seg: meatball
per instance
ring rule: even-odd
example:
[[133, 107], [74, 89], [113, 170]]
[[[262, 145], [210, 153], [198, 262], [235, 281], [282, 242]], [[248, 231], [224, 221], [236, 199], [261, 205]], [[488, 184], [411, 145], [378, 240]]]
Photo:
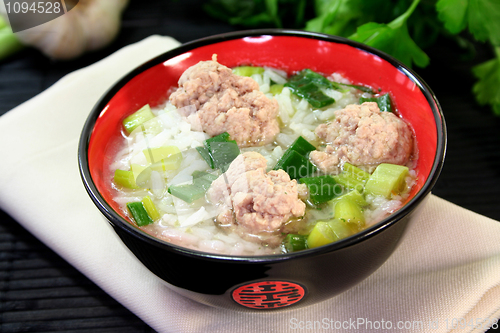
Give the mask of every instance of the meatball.
[[[264, 145], [272, 142], [275, 136], [279, 132], [278, 115], [278, 104], [276, 100], [267, 98], [259, 89], [258, 83], [250, 77], [244, 77], [233, 74], [231, 69], [218, 63], [215, 54], [212, 61], [202, 61], [186, 70], [178, 80], [179, 88], [170, 95], [170, 102], [179, 109], [189, 106], [195, 106], [196, 126], [209, 135], [214, 136], [227, 131], [240, 147]], [[189, 120], [193, 121], [193, 112], [189, 116]]]
[[245, 152], [237, 157], [231, 164], [226, 172], [214, 181], [208, 192], [208, 198], [219, 206], [219, 213], [217, 217], [217, 223], [222, 227], [233, 229], [241, 236], [252, 241], [275, 246], [281, 242], [283, 236], [280, 231], [284, 224], [294, 217], [299, 218], [305, 214], [305, 203], [299, 199], [299, 186], [295, 180], [291, 180], [288, 174], [282, 170], [273, 170], [266, 173], [266, 159], [257, 152]]
[[326, 143], [326, 147], [321, 151], [317, 150], [310, 153], [310, 157], [320, 170], [326, 173], [338, 173], [342, 163], [348, 162], [354, 165], [371, 167], [383, 163], [388, 163], [404, 165], [409, 162], [413, 149], [413, 142], [412, 129], [400, 118], [390, 112], [381, 112], [376, 102], [366, 102], [360, 105], [349, 105], [345, 108], [335, 112], [335, 119], [328, 123], [317, 126], [315, 132], [319, 139]]

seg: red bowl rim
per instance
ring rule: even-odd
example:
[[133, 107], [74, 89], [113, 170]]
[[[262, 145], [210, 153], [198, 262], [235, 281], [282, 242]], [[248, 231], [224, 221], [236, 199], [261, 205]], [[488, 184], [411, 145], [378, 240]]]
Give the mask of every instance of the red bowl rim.
[[[441, 106], [431, 89], [418, 74], [395, 58], [383, 52], [363, 44], [341, 37], [330, 35], [290, 29], [253, 29], [220, 34], [199, 39], [183, 44], [144, 63], [131, 71], [119, 80], [100, 98], [91, 111], [83, 127], [79, 143], [78, 154], [78, 159], [80, 174], [85, 188], [93, 202], [108, 221], [114, 228], [118, 228], [139, 239], [160, 248], [188, 256], [201, 257], [207, 260], [214, 260], [269, 263], [295, 258], [311, 256], [333, 251], [350, 246], [372, 237], [393, 225], [412, 212], [426, 197], [430, 193], [436, 182], [442, 169], [446, 152], [447, 138], [446, 126]], [[229, 40], [266, 35], [277, 36], [291, 36], [308, 38], [344, 44], [378, 56], [389, 63], [415, 83], [425, 97], [433, 113], [436, 126], [437, 138], [436, 153], [429, 176], [420, 190], [401, 209], [379, 222], [351, 236], [336, 242], [320, 247], [292, 253], [254, 256], [235, 256], [203, 252], [173, 244], [154, 237], [134, 226], [119, 215], [102, 197], [92, 179], [89, 168], [87, 151], [94, 126], [101, 112], [111, 99], [128, 81], [146, 70], [171, 58], [202, 46]]]

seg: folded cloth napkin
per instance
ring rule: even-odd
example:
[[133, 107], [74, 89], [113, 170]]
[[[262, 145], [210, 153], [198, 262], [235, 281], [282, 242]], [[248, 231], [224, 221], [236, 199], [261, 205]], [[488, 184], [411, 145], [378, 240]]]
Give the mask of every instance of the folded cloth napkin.
[[133, 68], [152, 57], [179, 45], [177, 41], [167, 37], [153, 36], [131, 45], [88, 67], [69, 74], [44, 92], [0, 117], [0, 206], [28, 230], [158, 332], [294, 332], [299, 331], [386, 332], [392, 330], [414, 332], [450, 332], [455, 324], [457, 332], [485, 332], [500, 316], [500, 223], [464, 209], [432, 195], [421, 213], [394, 254], [378, 271], [349, 291], [316, 305], [272, 314], [250, 314], [212, 308], [187, 299], [170, 290], [141, 264], [121, 242], [90, 200], [81, 182], [77, 162], [77, 146], [82, 127], [90, 110], [107, 88]]

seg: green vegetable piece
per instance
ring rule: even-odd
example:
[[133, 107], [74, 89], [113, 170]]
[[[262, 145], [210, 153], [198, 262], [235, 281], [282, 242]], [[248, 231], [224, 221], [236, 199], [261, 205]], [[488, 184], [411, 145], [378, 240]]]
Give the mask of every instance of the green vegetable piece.
[[328, 222], [328, 226], [329, 225], [332, 231], [337, 237], [339, 240], [347, 237], [359, 231], [358, 227], [355, 224], [349, 223], [344, 222], [338, 219], [335, 218], [329, 221]]
[[324, 76], [309, 69], [305, 69], [292, 76], [284, 86], [290, 88], [293, 93], [298, 96], [307, 100], [309, 104], [316, 108], [321, 108], [334, 103], [334, 99], [326, 95], [322, 91], [322, 89], [333, 89], [334, 87], [332, 83]]
[[182, 160], [182, 154], [179, 148], [176, 146], [170, 145], [172, 146], [165, 146], [154, 148], [149, 148], [142, 150], [146, 158], [147, 162], [152, 164], [155, 163], [162, 162], [161, 165], [164, 170], [174, 170], [180, 167]]
[[208, 151], [208, 148], [204, 146], [200, 146], [202, 147], [196, 147], [196, 149], [200, 155], [207, 163], [210, 167], [210, 168], [214, 169], [214, 166], [213, 161]]
[[308, 236], [307, 240], [307, 244], [309, 248], [314, 248], [322, 246], [328, 244], [332, 243], [338, 240], [338, 238], [331, 228], [328, 222], [324, 221], [318, 221], [311, 231], [311, 232]]
[[274, 168], [274, 170], [282, 169], [287, 172], [292, 179], [296, 179], [308, 177], [312, 176], [317, 170], [316, 168], [306, 157], [309, 152], [317, 149], [305, 139], [303, 137], [299, 136], [290, 146], [285, 152], [278, 162]]
[[226, 142], [207, 142], [207, 146], [208, 152], [213, 162], [213, 167], [219, 169], [223, 172], [225, 172], [229, 166], [229, 165], [240, 153], [239, 147], [235, 141], [230, 141]]
[[342, 195], [335, 198], [331, 201], [332, 204], [334, 208], [334, 206], [337, 201], [342, 200], [346, 198], [358, 204], [358, 206], [363, 207], [367, 206], [368, 204], [365, 199], [363, 194], [356, 190], [352, 190]]
[[358, 180], [362, 182], [366, 182], [370, 177], [369, 173], [347, 162], [343, 164], [342, 168], [342, 172], [351, 178]]
[[139, 188], [136, 183], [135, 180], [134, 174], [132, 171], [128, 171], [117, 169], [114, 174], [114, 182], [118, 185], [128, 188], [132, 189], [136, 189]]
[[212, 183], [217, 177], [218, 176], [204, 171], [194, 171], [192, 175], [193, 177], [193, 183], [194, 185], [202, 188], [206, 191], [210, 187]]
[[208, 189], [211, 185], [213, 181], [217, 178], [217, 175], [212, 174], [204, 171], [194, 171], [192, 175], [193, 177], [193, 183], [189, 184], [173, 185], [168, 188], [168, 192], [173, 195], [188, 203], [190, 203], [203, 197]]
[[317, 171], [316, 167], [305, 157], [296, 151], [292, 149], [287, 149], [274, 168], [274, 170], [281, 169], [288, 173], [291, 179], [298, 179], [313, 176]]
[[337, 219], [347, 223], [352, 223], [356, 225], [360, 230], [365, 224], [365, 218], [362, 209], [353, 201], [346, 197], [342, 198], [344, 199], [339, 200], [335, 203], [334, 210], [334, 217]]
[[345, 238], [352, 235], [360, 230], [357, 224], [340, 220], [340, 219], [335, 218], [327, 221], [318, 221], [309, 234], [307, 240], [307, 244], [308, 248], [313, 248], [329, 244]]
[[333, 176], [333, 177], [336, 182], [349, 190], [356, 190], [362, 193], [364, 190], [365, 182], [357, 179], [358, 178], [352, 177], [347, 173], [340, 173], [340, 174]]
[[249, 77], [255, 74], [260, 74], [264, 73], [265, 69], [263, 67], [245, 66], [240, 66], [238, 67], [234, 67], [232, 70], [233, 74], [241, 76], [245, 76]]
[[307, 240], [308, 236], [304, 235], [292, 234], [288, 234], [285, 238], [283, 242], [283, 246], [288, 253], [299, 251], [303, 250], [308, 248], [307, 244]]
[[161, 174], [168, 170], [175, 170], [180, 167], [183, 157], [178, 147], [174, 146], [166, 146], [162, 147], [144, 149], [143, 152], [149, 165], [131, 164], [131, 170], [134, 176], [135, 183], [138, 187], [149, 188], [152, 186], [150, 179], [153, 171], [159, 172]]
[[179, 185], [173, 185], [168, 188], [168, 192], [174, 196], [188, 203], [192, 203], [194, 201], [203, 197], [206, 192], [204, 188], [193, 184], [183, 184]]
[[149, 196], [145, 196], [141, 201], [146, 211], [150, 218], [154, 221], [158, 220], [161, 216], [152, 200]]
[[342, 167], [342, 171], [340, 174], [333, 176], [336, 182], [350, 190], [356, 190], [362, 193], [364, 188], [364, 185], [369, 178], [370, 178], [370, 174], [355, 166], [349, 163], [345, 163]]
[[206, 140], [207, 143], [214, 142], [225, 142], [230, 141], [230, 136], [228, 132], [224, 132], [218, 135], [213, 137]]
[[142, 202], [131, 202], [126, 204], [126, 205], [132, 216], [138, 226], [144, 226], [150, 224], [154, 222], [148, 214]]
[[346, 86], [344, 87], [354, 88], [363, 92], [375, 94], [375, 92], [373, 88], [369, 86], [358, 85], [342, 83], [340, 82], [334, 82], [334, 84], [336, 84], [340, 86]]
[[209, 139], [205, 140], [205, 147], [197, 147], [196, 149], [201, 156], [207, 163], [212, 169], [220, 168], [225, 172], [229, 164], [237, 157], [240, 152], [239, 148], [235, 140], [230, 140], [230, 135], [226, 132], [220, 134]]
[[149, 104], [147, 104], [131, 115], [125, 118], [123, 122], [123, 124], [127, 133], [130, 133], [136, 128], [142, 124], [154, 118], [155, 117], [151, 110]]
[[405, 186], [405, 179], [409, 171], [408, 167], [394, 164], [383, 163], [379, 164], [365, 184], [365, 192], [375, 195], [380, 195], [389, 198], [393, 195], [397, 195], [401, 193]]
[[306, 184], [308, 188], [309, 192], [309, 196], [311, 201], [314, 205], [317, 205], [331, 200], [340, 194], [341, 192], [340, 186], [336, 183], [333, 177], [328, 175], [324, 175], [322, 176], [300, 178], [300, 183]]
[[158, 171], [162, 172], [159, 169], [159, 165], [153, 165], [145, 166], [137, 164], [131, 164], [131, 170], [134, 174], [135, 182], [139, 188], [150, 188], [152, 184], [150, 180], [151, 178], [152, 171]]
[[270, 86], [270, 93], [274, 95], [280, 94], [282, 91], [284, 87], [284, 84], [274, 84]]
[[370, 102], [376, 102], [381, 112], [393, 112], [392, 100], [389, 94], [389, 92], [378, 97], [365, 98], [361, 97], [359, 100], [359, 103]]
[[306, 157], [309, 152], [313, 151], [317, 148], [301, 136], [299, 136], [292, 144], [288, 149], [294, 150], [300, 154]]

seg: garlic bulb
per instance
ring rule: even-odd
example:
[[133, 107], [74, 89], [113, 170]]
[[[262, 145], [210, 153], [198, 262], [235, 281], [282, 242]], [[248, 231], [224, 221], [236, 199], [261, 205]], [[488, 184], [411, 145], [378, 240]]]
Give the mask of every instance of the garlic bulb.
[[[49, 57], [55, 59], [71, 59], [77, 57], [85, 52], [95, 50], [105, 46], [115, 38], [120, 29], [121, 17], [122, 12], [128, 4], [128, 0], [79, 0], [75, 7], [65, 14], [55, 19], [38, 26], [16, 33], [16, 35], [22, 43], [36, 47]], [[71, 2], [71, 0], [66, 0], [66, 3]]]

